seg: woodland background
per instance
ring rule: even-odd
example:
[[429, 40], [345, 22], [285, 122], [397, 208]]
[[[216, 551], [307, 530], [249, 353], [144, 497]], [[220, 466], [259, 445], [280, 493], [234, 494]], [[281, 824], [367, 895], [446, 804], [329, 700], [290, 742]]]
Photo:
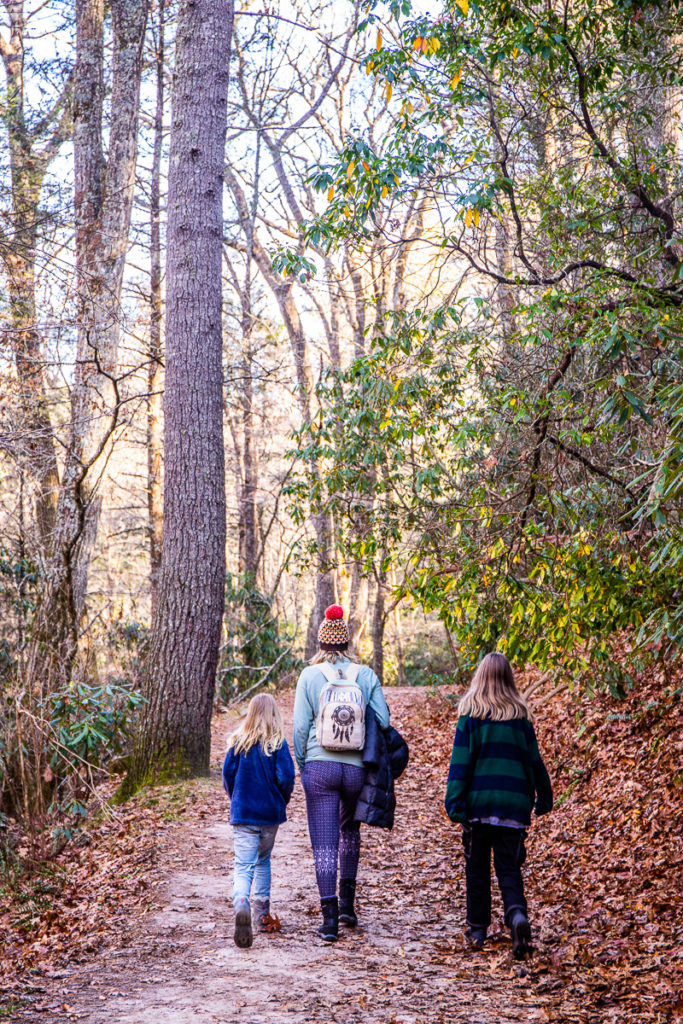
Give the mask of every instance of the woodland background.
[[[103, 777], [122, 778], [119, 800], [145, 782], [208, 771], [210, 712], [261, 686], [286, 683], [312, 652], [323, 609], [335, 600], [346, 608], [354, 648], [387, 684], [463, 687], [483, 653], [497, 647], [531, 675], [530, 695], [635, 702], [624, 715], [677, 716], [680, 703], [683, 434], [682, 11], [678, 2], [635, 0], [446, 0], [441, 4], [292, 2], [272, 10], [211, 0], [194, 5], [156, 0], [2, 1], [0, 19], [2, 149], [0, 161], [0, 861], [11, 877], [60, 855], [85, 822]], [[680, 757], [667, 776], [674, 804], [681, 794]]]

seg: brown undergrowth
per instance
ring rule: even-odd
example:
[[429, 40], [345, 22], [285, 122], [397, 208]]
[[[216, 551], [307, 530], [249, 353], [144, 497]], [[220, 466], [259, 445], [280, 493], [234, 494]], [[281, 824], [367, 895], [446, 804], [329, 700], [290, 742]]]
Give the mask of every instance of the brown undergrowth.
[[[596, 1020], [667, 1022], [683, 1019], [683, 711], [681, 680], [666, 682], [663, 671], [647, 680], [640, 678], [625, 699], [617, 700], [606, 694], [580, 697], [564, 691], [545, 701], [539, 693], [534, 709], [539, 742], [553, 780], [556, 804], [553, 813], [533, 822], [526, 873], [528, 893], [539, 953], [529, 970], [539, 992], [553, 993], [560, 1020], [564, 1008], [569, 1020], [577, 1002]], [[439, 690], [430, 704], [429, 728], [415, 737], [414, 744], [430, 748], [435, 737], [438, 743], [433, 785], [439, 782], [457, 717], [454, 700]]]
[[[5, 887], [0, 923], [4, 1016], [24, 1022], [83, 1020], [88, 1024], [206, 1021], [307, 1021], [494, 1024], [537, 1021], [590, 1024], [666, 1024], [683, 1019], [683, 800], [681, 702], [677, 684], [654, 678], [639, 683], [625, 700], [537, 694], [537, 731], [555, 787], [556, 810], [531, 826], [526, 879], [537, 955], [530, 963], [514, 965], [498, 899], [491, 941], [483, 953], [471, 954], [464, 942], [464, 884], [459, 833], [443, 812], [443, 795], [456, 711], [449, 691], [388, 690], [393, 720], [410, 741], [412, 762], [400, 782], [396, 829], [391, 833], [366, 829], [359, 885], [362, 928], [330, 950], [313, 937], [318, 913], [302, 795], [297, 785], [289, 819], [275, 848], [276, 913], [283, 919], [283, 932], [260, 939], [243, 964], [231, 943], [229, 899], [230, 851], [227, 806], [217, 772], [229, 724], [217, 719], [213, 779], [149, 791], [95, 823], [53, 863]], [[292, 694], [281, 697], [289, 721]], [[321, 996], [320, 971], [326, 972], [328, 990]]]

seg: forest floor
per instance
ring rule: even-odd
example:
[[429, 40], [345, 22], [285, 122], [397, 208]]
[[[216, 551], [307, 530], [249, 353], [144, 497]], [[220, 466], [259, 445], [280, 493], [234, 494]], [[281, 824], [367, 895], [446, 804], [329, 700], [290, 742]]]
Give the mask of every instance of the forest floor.
[[[558, 807], [531, 828], [526, 876], [536, 954], [529, 963], [514, 964], [497, 894], [491, 940], [483, 952], [469, 952], [464, 941], [464, 877], [459, 832], [445, 817], [442, 801], [455, 716], [454, 704], [442, 691], [388, 689], [393, 722], [410, 742], [412, 760], [398, 787], [399, 804], [394, 832], [364, 828], [359, 888], [361, 926], [328, 946], [315, 936], [319, 912], [301, 788], [297, 782], [287, 824], [280, 829], [273, 854], [273, 910], [283, 922], [281, 932], [256, 936], [251, 950], [237, 950], [232, 941], [231, 877], [232, 849], [228, 804], [221, 787], [219, 766], [234, 716], [216, 717], [212, 779], [151, 791], [91, 825], [82, 845], [66, 849], [59, 862], [18, 884], [0, 915], [3, 967], [0, 982], [0, 1018], [23, 1024], [81, 1021], [90, 1024], [298, 1024], [334, 1021], [346, 1024], [496, 1024], [543, 1021], [589, 1024], [683, 1021], [683, 783], [680, 691], [653, 683], [652, 692], [614, 706], [607, 697], [579, 703], [566, 694], [549, 698], [539, 716], [539, 736], [555, 785]], [[279, 697], [291, 722], [292, 692]]]

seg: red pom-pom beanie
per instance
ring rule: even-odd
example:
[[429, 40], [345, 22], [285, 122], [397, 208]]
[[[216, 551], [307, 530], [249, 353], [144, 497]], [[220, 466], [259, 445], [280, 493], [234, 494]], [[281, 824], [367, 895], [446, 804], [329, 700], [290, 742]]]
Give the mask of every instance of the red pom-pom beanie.
[[331, 605], [326, 609], [325, 616], [319, 627], [318, 638], [319, 647], [323, 650], [338, 651], [344, 650], [348, 647], [349, 639], [348, 627], [343, 617], [343, 609], [337, 605]]

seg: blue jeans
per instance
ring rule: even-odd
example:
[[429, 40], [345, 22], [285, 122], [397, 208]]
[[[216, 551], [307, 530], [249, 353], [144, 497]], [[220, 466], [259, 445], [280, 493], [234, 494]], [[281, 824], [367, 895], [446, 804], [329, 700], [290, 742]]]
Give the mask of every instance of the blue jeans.
[[254, 899], [263, 902], [270, 901], [271, 871], [270, 857], [278, 829], [278, 825], [266, 826], [233, 825], [234, 843], [234, 862], [233, 903], [236, 908], [239, 902], [245, 901], [249, 904], [253, 882], [254, 888]]

